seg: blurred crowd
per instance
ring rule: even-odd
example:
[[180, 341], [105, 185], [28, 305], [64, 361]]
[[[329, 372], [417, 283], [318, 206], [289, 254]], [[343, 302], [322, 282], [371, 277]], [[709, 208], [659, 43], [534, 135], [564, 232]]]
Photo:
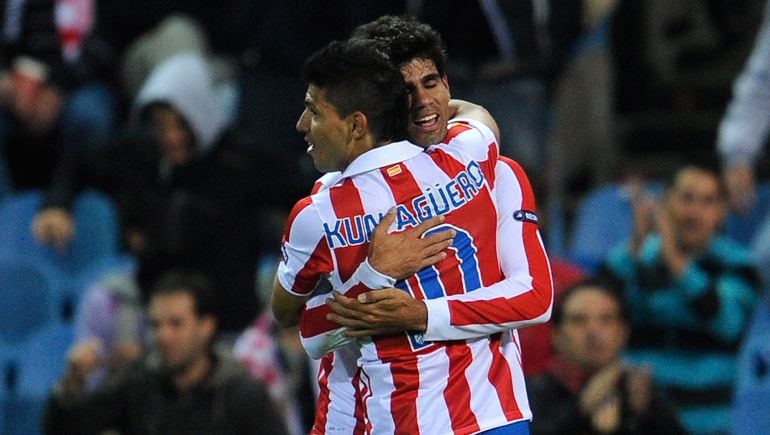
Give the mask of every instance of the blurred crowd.
[[[441, 32], [447, 45], [452, 96], [486, 106], [501, 128], [501, 153], [519, 162], [533, 182], [557, 295], [552, 323], [518, 331], [534, 416], [532, 433], [757, 433], [757, 418], [769, 428], [770, 356], [767, 292], [770, 255], [770, 189], [766, 150], [770, 128], [770, 4], [762, 0], [440, 0], [369, 1], [250, 0], [5, 0], [0, 9], [0, 298], [8, 301], [0, 335], [0, 433], [22, 433], [64, 431], [88, 414], [98, 421], [106, 402], [84, 414], [68, 399], [122, 383], [124, 397], [151, 395], [158, 408], [185, 398], [184, 379], [166, 379], [153, 368], [189, 354], [189, 360], [224, 372], [193, 394], [211, 394], [237, 375], [255, 381], [253, 387], [227, 393], [265, 404], [243, 412], [262, 417], [263, 431], [306, 434], [313, 421], [316, 367], [302, 351], [296, 331], [277, 330], [268, 306], [281, 235], [291, 205], [309, 192], [319, 175], [305, 153], [307, 145], [295, 128], [306, 88], [300, 71], [305, 58], [331, 40], [347, 38], [356, 26], [387, 14], [412, 14]], [[202, 312], [195, 292], [191, 311], [186, 296], [168, 291], [209, 286], [218, 302]], [[12, 296], [38, 276], [48, 305], [32, 313], [34, 293]], [[32, 351], [53, 336], [56, 344], [47, 355]], [[200, 349], [217, 348], [214, 359], [198, 358]], [[211, 420], [239, 424], [238, 418], [214, 414]], [[159, 422], [132, 421], [139, 432]], [[188, 322], [173, 332], [174, 314]]]

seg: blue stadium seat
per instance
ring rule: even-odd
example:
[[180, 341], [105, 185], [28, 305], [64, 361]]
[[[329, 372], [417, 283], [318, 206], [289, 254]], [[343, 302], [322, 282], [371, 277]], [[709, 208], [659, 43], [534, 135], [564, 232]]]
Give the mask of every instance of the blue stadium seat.
[[13, 346], [22, 342], [33, 333], [56, 318], [56, 314], [51, 281], [43, 270], [33, 263], [16, 261], [0, 261], [0, 318], [0, 342], [7, 346]]
[[622, 185], [618, 184], [611, 184], [592, 189], [581, 201], [575, 213], [569, 244], [569, 257], [574, 261], [588, 270], [593, 271], [599, 266], [610, 250], [622, 240], [629, 236], [633, 229], [633, 215], [630, 201]]
[[42, 266], [57, 284], [56, 289], [60, 307], [74, 305], [84, 283], [91, 279], [94, 271], [99, 269], [100, 265], [111, 265], [120, 254], [119, 241], [119, 227], [116, 209], [111, 200], [103, 194], [93, 191], [85, 191], [76, 198], [72, 210], [75, 223], [75, 236], [65, 251], [61, 252], [50, 246], [41, 245], [36, 242], [31, 231], [31, 223], [40, 206], [41, 194], [37, 189], [13, 194], [0, 203], [0, 258], [28, 261], [32, 261]]
[[63, 373], [66, 366], [66, 359], [67, 353], [74, 341], [73, 325], [60, 322], [53, 322], [29, 337], [19, 354], [15, 394], [26, 397], [47, 396], [54, 384]]
[[42, 428], [42, 417], [46, 404], [47, 399], [44, 397], [5, 397], [0, 403], [0, 414], [3, 414], [4, 421], [0, 427], [0, 432], [4, 435], [38, 435], [43, 433]]
[[[569, 243], [568, 258], [593, 273], [604, 260], [609, 252], [633, 233], [633, 210], [626, 186], [618, 183], [613, 183], [595, 188], [588, 192], [581, 201], [575, 214]], [[654, 181], [647, 183], [645, 187], [648, 194], [659, 197], [663, 189], [661, 183]]]
[[41, 246], [35, 241], [31, 231], [31, 223], [40, 206], [41, 192], [36, 189], [13, 194], [0, 203], [0, 258], [7, 257], [15, 258], [22, 257], [43, 261], [70, 275], [75, 275], [85, 268], [96, 262], [117, 254], [119, 250], [119, 228], [115, 207], [111, 200], [103, 194], [93, 191], [86, 191], [78, 195], [73, 205], [73, 214], [76, 229], [74, 238], [65, 251], [60, 252], [49, 246]]
[[35, 189], [21, 192], [17, 192], [5, 198], [0, 204], [0, 259], [35, 258], [39, 248], [32, 235], [30, 227], [33, 217], [40, 204], [40, 192]]

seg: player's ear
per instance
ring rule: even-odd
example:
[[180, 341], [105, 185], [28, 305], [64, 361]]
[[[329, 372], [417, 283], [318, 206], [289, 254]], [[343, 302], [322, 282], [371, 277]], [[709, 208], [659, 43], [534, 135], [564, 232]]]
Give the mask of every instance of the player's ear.
[[365, 114], [359, 111], [357, 111], [348, 116], [348, 122], [350, 134], [355, 138], [358, 139], [368, 134], [368, 121]]

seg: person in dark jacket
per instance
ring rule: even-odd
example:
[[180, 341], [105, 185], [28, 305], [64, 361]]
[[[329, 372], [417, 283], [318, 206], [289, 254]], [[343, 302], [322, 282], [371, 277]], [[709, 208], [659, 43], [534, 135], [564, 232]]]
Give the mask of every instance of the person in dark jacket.
[[194, 268], [205, 273], [213, 280], [222, 300], [222, 309], [218, 312], [221, 332], [232, 334], [239, 332], [253, 321], [259, 311], [259, 302], [255, 287], [256, 265], [260, 250], [258, 213], [268, 208], [270, 193], [266, 183], [260, 182], [258, 160], [252, 155], [241, 152], [232, 137], [212, 80], [210, 68], [201, 55], [187, 51], [171, 57], [159, 65], [150, 76], [135, 100], [132, 114], [136, 123], [103, 153], [75, 156], [47, 191], [42, 208], [33, 222], [34, 233], [40, 242], [65, 247], [76, 230], [69, 207], [77, 192], [86, 187], [96, 188], [106, 192], [116, 201], [126, 249], [138, 259], [138, 281], [145, 301], [148, 295], [148, 286], [166, 269], [177, 266]]
[[553, 342], [555, 353], [547, 371], [532, 378], [528, 384], [530, 403], [534, 417], [531, 427], [532, 435], [565, 434], [639, 434], [685, 434], [674, 411], [667, 399], [655, 385], [647, 369], [626, 364], [621, 359], [629, 334], [628, 313], [623, 298], [610, 287], [598, 281], [583, 281], [565, 290], [553, 311]]
[[[79, 63], [83, 39], [90, 33], [92, 22], [89, 9], [96, 0], [79, 2], [75, 5], [51, 0], [26, 0], [0, 2], [0, 20], [3, 24], [0, 34], [0, 158], [7, 167], [12, 187], [17, 190], [42, 187], [47, 185], [62, 156], [74, 150], [89, 152], [103, 145], [114, 130], [116, 122], [116, 99], [112, 88], [103, 76], [81, 74]], [[57, 7], [68, 10], [57, 14]]]
[[94, 434], [113, 429], [125, 434], [286, 434], [283, 421], [277, 413], [265, 388], [228, 354], [214, 349], [212, 344], [217, 325], [215, 313], [216, 296], [205, 277], [189, 271], [173, 270], [163, 275], [154, 288], [147, 312], [153, 339], [151, 353], [108, 379], [93, 392], [86, 392], [85, 379], [99, 364], [99, 343], [92, 341], [79, 342], [71, 349], [65, 374], [52, 393], [44, 418], [45, 432], [49, 434]]

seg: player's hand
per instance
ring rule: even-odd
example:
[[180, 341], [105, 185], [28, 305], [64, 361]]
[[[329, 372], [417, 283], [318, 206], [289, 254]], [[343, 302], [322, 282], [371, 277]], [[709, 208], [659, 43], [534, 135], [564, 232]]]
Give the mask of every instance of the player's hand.
[[440, 231], [423, 238], [424, 233], [440, 224], [444, 221], [444, 216], [435, 216], [423, 222], [417, 226], [399, 233], [389, 234], [388, 229], [395, 219], [395, 209], [390, 209], [372, 232], [372, 242], [369, 249], [368, 260], [371, 266], [379, 272], [397, 280], [405, 278], [428, 266], [432, 265], [442, 260], [446, 257], [445, 251], [452, 243], [456, 231], [449, 229], [444, 231]]
[[333, 292], [333, 298], [327, 299], [327, 304], [333, 312], [326, 316], [328, 320], [348, 328], [344, 335], [348, 337], [360, 337], [387, 334], [406, 331], [413, 331], [424, 332], [427, 327], [427, 310], [424, 303], [414, 298], [403, 290], [392, 288], [375, 290], [360, 294], [357, 299], [347, 297], [337, 292]]

